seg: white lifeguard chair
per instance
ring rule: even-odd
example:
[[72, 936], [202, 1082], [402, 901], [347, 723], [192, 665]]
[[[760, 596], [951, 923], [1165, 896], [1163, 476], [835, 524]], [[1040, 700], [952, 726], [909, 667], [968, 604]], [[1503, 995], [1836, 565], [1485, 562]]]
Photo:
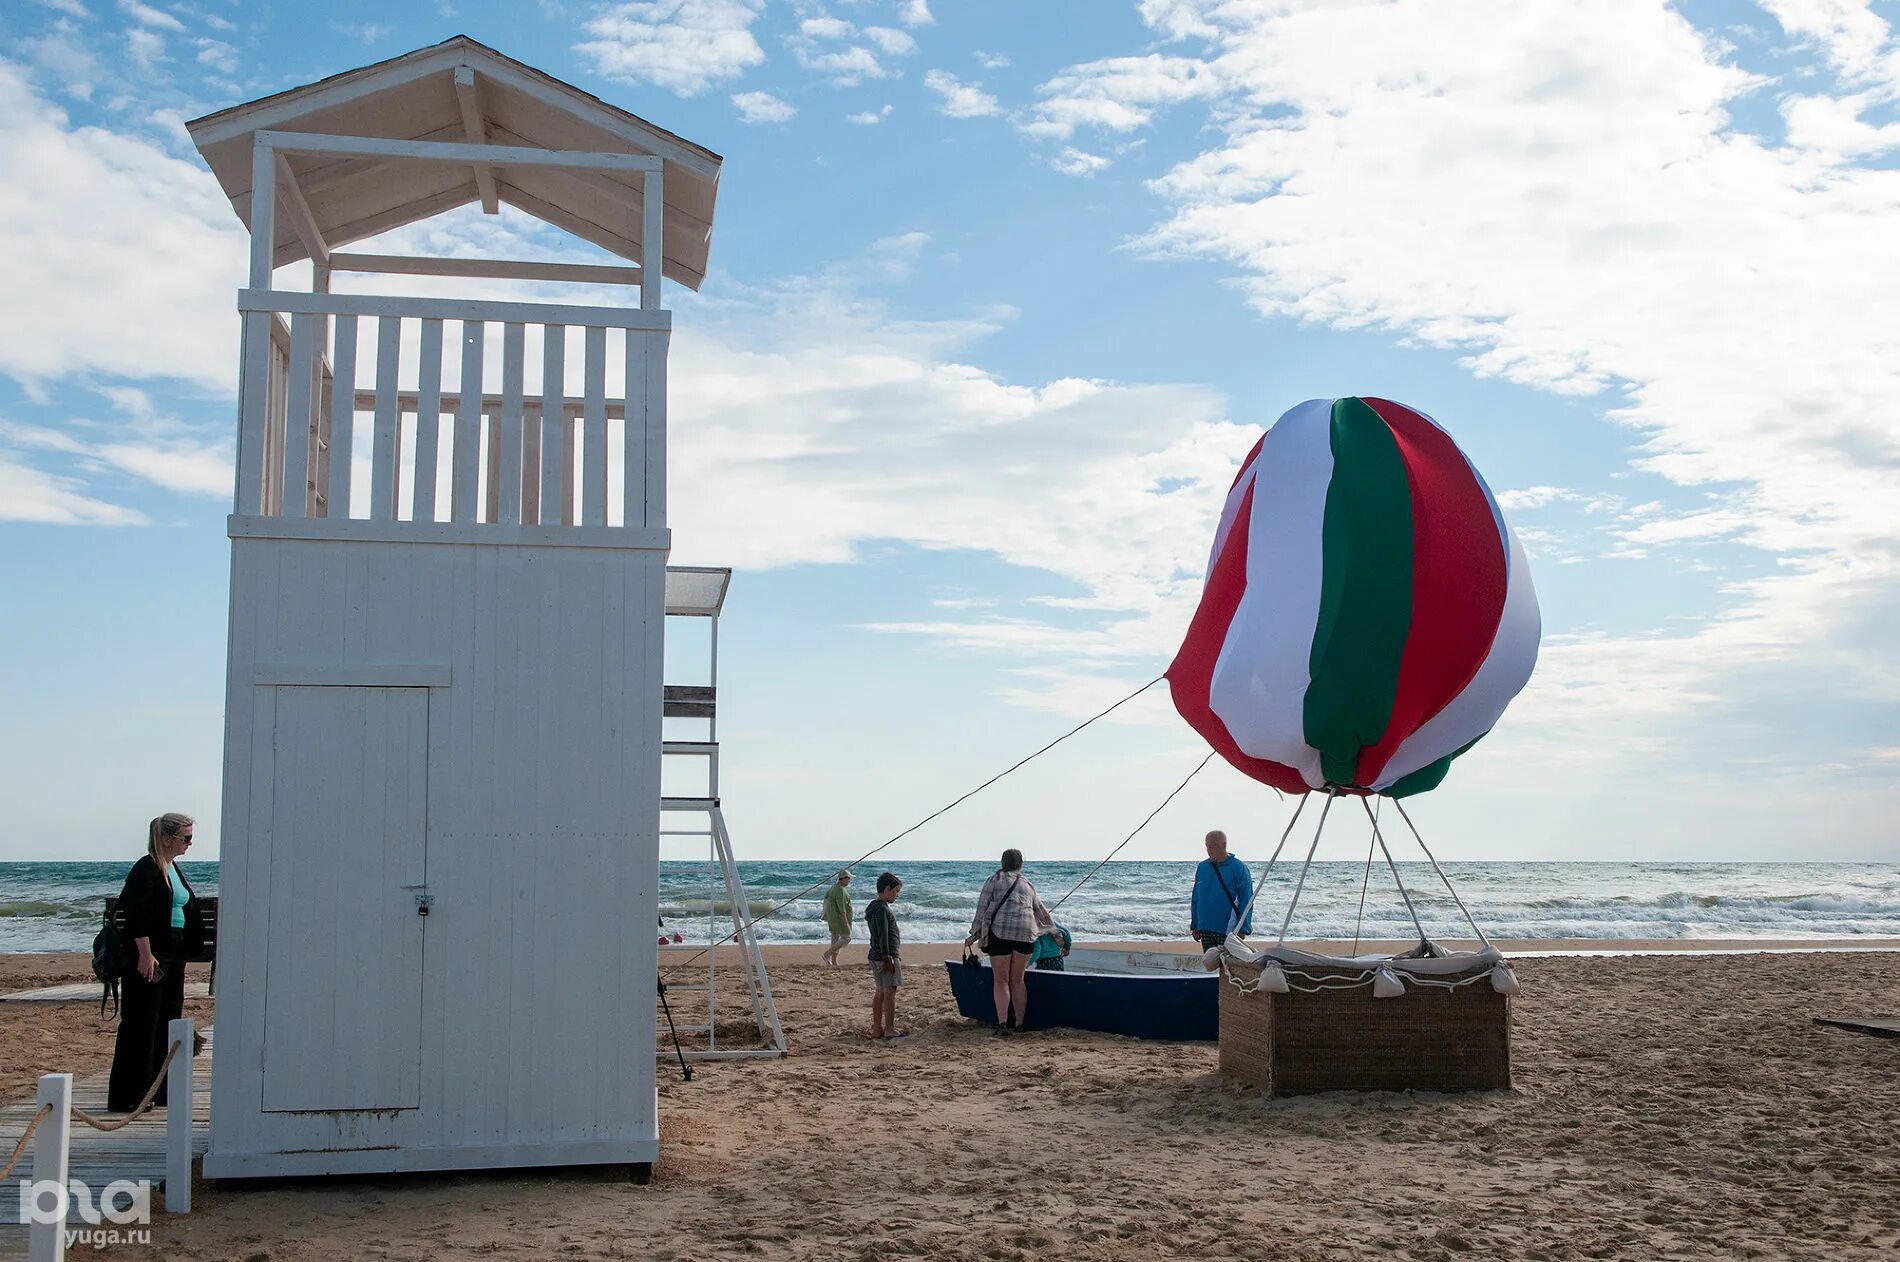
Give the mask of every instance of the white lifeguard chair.
[[[463, 37], [202, 118], [188, 129], [252, 236], [249, 285], [242, 293], [241, 411], [234, 515], [221, 883], [220, 987], [208, 1177], [235, 1177], [613, 1163], [646, 1169], [658, 1153], [654, 1010], [666, 563], [666, 380], [670, 314], [661, 307], [662, 277], [696, 289], [704, 276], [721, 160], [717, 155], [471, 40]], [[602, 264], [345, 254], [349, 243], [477, 201], [490, 214], [505, 202], [627, 260]], [[331, 293], [331, 276], [344, 272], [443, 278], [616, 286], [638, 304]], [[308, 259], [310, 292], [277, 288], [275, 269]]]

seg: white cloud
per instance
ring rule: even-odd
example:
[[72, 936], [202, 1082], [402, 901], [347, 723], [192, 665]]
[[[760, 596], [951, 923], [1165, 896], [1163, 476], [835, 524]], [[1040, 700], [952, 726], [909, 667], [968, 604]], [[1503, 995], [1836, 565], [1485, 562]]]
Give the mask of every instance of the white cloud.
[[685, 96], [694, 96], [717, 82], [737, 76], [766, 59], [750, 28], [762, 12], [762, 0], [638, 0], [612, 5], [583, 27], [593, 39], [576, 45], [576, 51], [600, 74], [623, 81], [654, 84]]
[[163, 37], [152, 30], [144, 28], [131, 28], [124, 33], [128, 55], [141, 70], [148, 73], [154, 70], [158, 63], [166, 59], [166, 46]]
[[33, 90], [17, 66], [0, 60], [0, 167], [9, 173], [0, 184], [0, 282], [7, 292], [34, 298], [0, 305], [0, 370], [29, 383], [76, 373], [182, 378], [228, 395], [234, 388], [237, 326], [233, 295], [242, 282], [247, 238], [216, 182], [201, 166], [172, 157], [152, 142], [94, 127], [72, 127], [64, 114]]
[[23, 40], [20, 47], [36, 66], [55, 82], [59, 90], [75, 99], [90, 100], [101, 73], [101, 67], [86, 38], [71, 21], [60, 19], [43, 35]]
[[1072, 147], [1066, 147], [1050, 159], [1052, 165], [1058, 170], [1066, 174], [1081, 176], [1091, 175], [1111, 165], [1111, 159]]
[[[971, 618], [892, 628], [956, 642], [1073, 657], [1079, 642], [1093, 663], [1125, 662], [1166, 652], [1192, 605], [1213, 514], [1252, 433], [1224, 422], [1222, 398], [1205, 388], [1075, 379], [1016, 385], [975, 366], [965, 352], [1002, 326], [991, 320], [906, 322], [858, 296], [855, 282], [816, 276], [726, 302], [699, 302], [675, 338], [670, 453], [679, 484], [721, 487], [719, 497], [682, 497], [672, 510], [678, 538], [693, 555], [749, 567], [849, 561], [869, 542], [894, 539], [929, 549], [970, 549], [1062, 576], [1087, 593], [1081, 604], [1108, 617], [1111, 626], [1078, 638], [1075, 630], [973, 609]], [[922, 233], [880, 241], [857, 271], [875, 277], [893, 260], [914, 260]]]
[[1817, 43], [1829, 61], [1847, 74], [1861, 78], [1879, 77], [1884, 67], [1889, 75], [1892, 71], [1891, 31], [1884, 20], [1872, 10], [1866, 0], [1761, 0], [1762, 5], [1789, 35]]
[[1044, 83], [1039, 90], [1042, 97], [1025, 129], [1033, 136], [1067, 140], [1080, 127], [1097, 127], [1125, 133], [1148, 125], [1158, 107], [1214, 97], [1223, 89], [1220, 74], [1212, 65], [1189, 57], [1154, 55], [1110, 58], [1074, 66]]
[[904, 25], [916, 27], [934, 24], [934, 18], [928, 6], [928, 0], [899, 0], [899, 19]]
[[381, 42], [392, 33], [392, 28], [387, 25], [368, 23], [332, 23], [332, 29], [367, 46]]
[[89, 11], [80, 0], [36, 0], [41, 5], [70, 17], [82, 20], [89, 19], [91, 15]]
[[142, 3], [138, 0], [119, 0], [119, 8], [136, 23], [149, 28], [182, 33], [186, 28], [178, 18], [171, 14]]
[[1012, 64], [1010, 58], [1004, 55], [986, 52], [979, 50], [974, 55], [979, 65], [986, 69], [996, 69], [1007, 68]]
[[227, 497], [232, 493], [235, 463], [234, 443], [227, 424], [191, 425], [157, 410], [144, 390], [132, 387], [108, 386], [99, 390], [117, 409], [106, 417], [73, 419], [65, 429], [0, 422], [0, 443], [66, 456], [77, 472], [93, 476], [109, 470], [130, 474], [160, 488], [187, 494]]
[[847, 87], [856, 86], [868, 79], [882, 79], [890, 77], [870, 48], [853, 46], [836, 52], [816, 53], [804, 47], [795, 48], [795, 53], [801, 65], [826, 77], [834, 86]]
[[1848, 158], [1878, 154], [1900, 148], [1900, 123], [1870, 124], [1861, 115], [1879, 102], [1875, 94], [1863, 93], [1844, 97], [1816, 96], [1791, 97], [1782, 102], [1782, 112], [1786, 122], [1788, 143], [1796, 147]]
[[96, 499], [83, 493], [84, 483], [78, 479], [54, 475], [22, 462], [11, 453], [0, 447], [0, 521], [23, 522], [62, 525], [141, 525], [147, 519], [137, 511]]
[[917, 52], [917, 45], [914, 39], [904, 31], [887, 27], [872, 26], [865, 28], [863, 34], [884, 53], [891, 56], [907, 56]]
[[847, 115], [847, 121], [859, 125], [876, 125], [891, 114], [893, 108], [890, 104], [886, 104], [876, 111], [866, 111]]
[[851, 22], [826, 15], [804, 19], [800, 23], [800, 33], [809, 38], [816, 39], [844, 40], [854, 35], [857, 29]]
[[734, 94], [731, 99], [740, 112], [743, 121], [750, 124], [779, 123], [790, 120], [796, 113], [795, 107], [776, 97], [761, 91]]
[[925, 85], [942, 99], [941, 112], [947, 116], [961, 118], [992, 116], [1002, 113], [997, 98], [982, 90], [981, 85], [963, 82], [948, 72], [933, 69], [927, 72], [924, 79]]
[[231, 45], [218, 40], [207, 38], [201, 38], [196, 41], [198, 49], [198, 62], [226, 74], [236, 74], [238, 69], [238, 59], [237, 50]]

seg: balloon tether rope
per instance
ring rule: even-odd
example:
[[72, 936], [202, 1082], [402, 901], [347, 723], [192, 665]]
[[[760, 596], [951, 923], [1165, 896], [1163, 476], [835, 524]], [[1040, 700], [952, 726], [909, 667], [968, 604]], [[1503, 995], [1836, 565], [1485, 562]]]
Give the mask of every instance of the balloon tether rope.
[[1215, 755], [1211, 751], [1182, 782], [1162, 800], [1160, 804], [1130, 833], [1068, 891], [1049, 908], [1051, 913], [1058, 909], [1119, 852], [1128, 844], [1205, 768]]
[[1481, 944], [1488, 949], [1491, 945], [1489, 939], [1470, 912], [1427, 846], [1399, 800], [1394, 798], [1395, 806], [1414, 837], [1469, 923]]
[[1385, 857], [1406, 908], [1414, 922], [1422, 946], [1429, 946], [1429, 939], [1424, 930], [1414, 906], [1399, 874], [1370, 805], [1362, 799], [1362, 806], [1372, 827], [1375, 841]]
[[1286, 934], [1301, 894], [1307, 874], [1314, 857], [1332, 805], [1338, 795], [1336, 791], [1328, 788], [1327, 799], [1313, 837], [1313, 842], [1305, 859], [1275, 946], [1284, 946]]
[[[1162, 681], [1163, 676], [1158, 676], [987, 780], [878, 845], [855, 860], [830, 871], [846, 870], [859, 865], [903, 838], [923, 827], [1088, 727]], [[679, 963], [668, 965], [667, 973], [689, 966], [715, 947], [736, 940], [762, 922], [836, 878], [828, 876], [800, 891]]]

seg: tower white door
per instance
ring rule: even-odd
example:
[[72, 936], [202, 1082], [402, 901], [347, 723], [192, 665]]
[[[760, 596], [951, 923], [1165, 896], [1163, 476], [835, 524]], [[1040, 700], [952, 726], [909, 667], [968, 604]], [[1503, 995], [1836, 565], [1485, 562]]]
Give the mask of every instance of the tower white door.
[[427, 904], [426, 873], [429, 690], [412, 687], [281, 686], [274, 688], [274, 726], [268, 769], [256, 779], [270, 786], [269, 805], [253, 802], [253, 827], [268, 820], [269, 883], [263, 1107], [267, 1111], [359, 1111], [413, 1108], [419, 1104], [422, 985]]

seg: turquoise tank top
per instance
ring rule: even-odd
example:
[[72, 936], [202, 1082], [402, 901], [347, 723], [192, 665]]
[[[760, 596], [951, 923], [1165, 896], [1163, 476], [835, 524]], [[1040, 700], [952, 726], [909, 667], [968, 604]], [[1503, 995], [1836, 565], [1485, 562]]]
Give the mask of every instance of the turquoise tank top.
[[172, 893], [171, 925], [175, 929], [184, 929], [186, 921], [185, 909], [189, 896], [189, 892], [174, 863], [170, 875], [170, 882]]

